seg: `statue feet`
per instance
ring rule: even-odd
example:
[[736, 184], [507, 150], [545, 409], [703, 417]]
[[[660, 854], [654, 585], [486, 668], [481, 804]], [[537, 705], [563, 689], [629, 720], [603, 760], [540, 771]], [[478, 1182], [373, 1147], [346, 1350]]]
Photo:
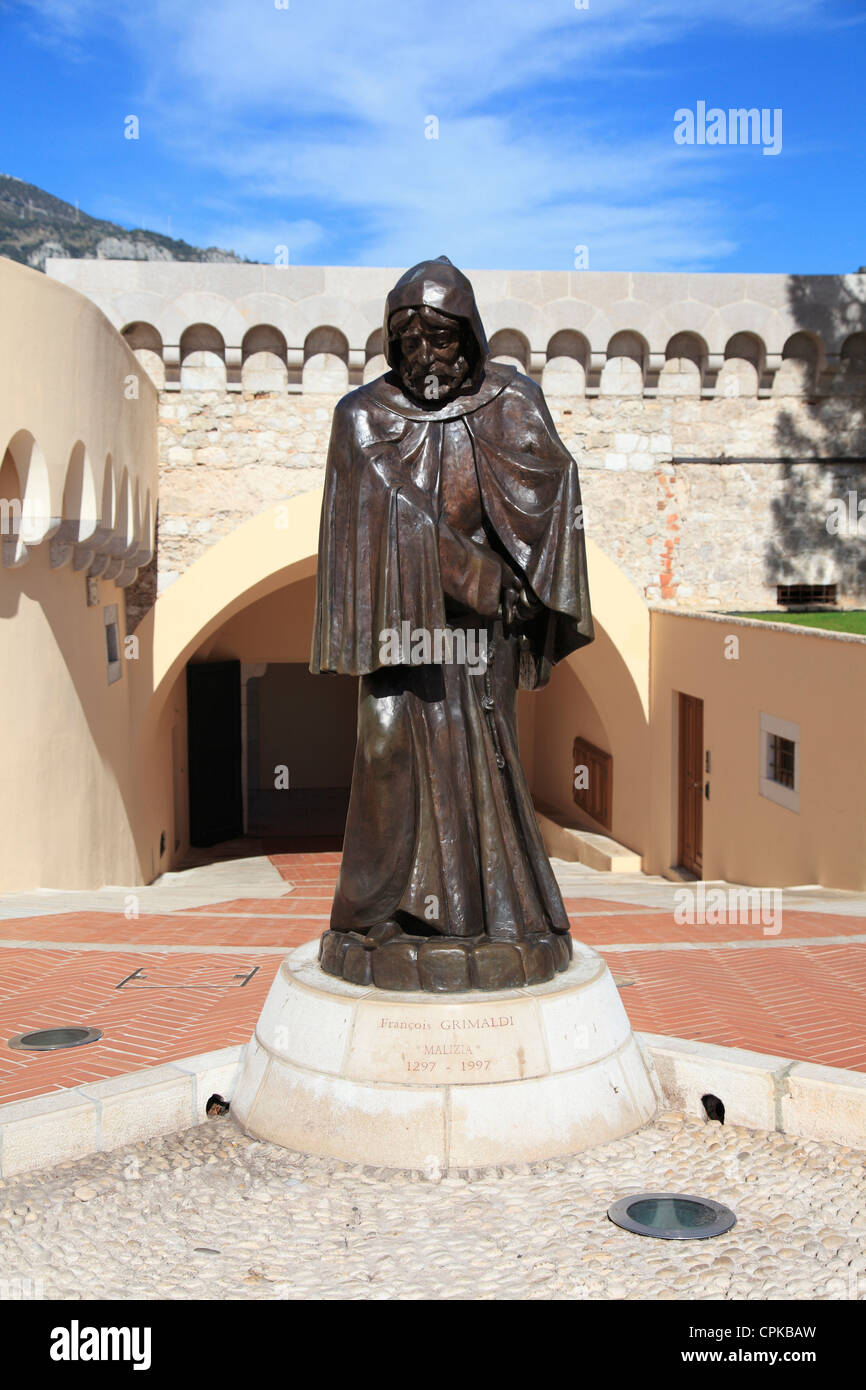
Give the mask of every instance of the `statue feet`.
[[483, 935], [470, 938], [439, 936], [413, 936], [405, 932], [398, 921], [391, 919], [365, 933], [326, 931], [320, 940], [319, 961], [322, 971], [359, 985], [372, 985], [385, 990], [455, 993], [471, 990], [499, 990], [543, 983], [567, 968], [573, 953], [570, 935], [550, 932], [531, 935], [517, 942], [495, 940]]

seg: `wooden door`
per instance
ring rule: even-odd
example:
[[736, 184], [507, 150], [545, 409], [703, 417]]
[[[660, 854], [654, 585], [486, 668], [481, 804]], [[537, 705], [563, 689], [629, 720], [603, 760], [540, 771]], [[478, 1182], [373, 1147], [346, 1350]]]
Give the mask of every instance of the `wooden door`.
[[678, 863], [700, 878], [702, 871], [703, 757], [703, 700], [679, 693], [679, 808]]

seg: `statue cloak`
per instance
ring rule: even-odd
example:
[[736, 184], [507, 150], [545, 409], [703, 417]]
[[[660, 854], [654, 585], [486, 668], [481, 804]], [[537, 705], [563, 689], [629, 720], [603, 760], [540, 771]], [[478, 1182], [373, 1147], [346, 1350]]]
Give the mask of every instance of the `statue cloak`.
[[[406, 397], [395, 372], [361, 387], [340, 400], [334, 415], [323, 499], [311, 671], [360, 675], [358, 741], [340, 877], [331, 918], [331, 930], [361, 932], [395, 917], [410, 931], [516, 940], [536, 932], [568, 932], [567, 918], [540, 835], [517, 749], [516, 689], [544, 686], [554, 664], [593, 639], [577, 466], [556, 433], [539, 386], [512, 367], [491, 362], [468, 282], [449, 262], [427, 262], [422, 284], [414, 268], [389, 296], [385, 322], [401, 303], [430, 303], [468, 323], [483, 362], [472, 390], [429, 410]], [[411, 666], [404, 656], [394, 665], [385, 633], [483, 630], [491, 650], [485, 677], [448, 660]], [[459, 456], [471, 460], [483, 512], [485, 544], [455, 533], [442, 513], [439, 485], [444, 460]], [[500, 609], [501, 569], [497, 557], [504, 558], [542, 606], [528, 621], [505, 627]]]

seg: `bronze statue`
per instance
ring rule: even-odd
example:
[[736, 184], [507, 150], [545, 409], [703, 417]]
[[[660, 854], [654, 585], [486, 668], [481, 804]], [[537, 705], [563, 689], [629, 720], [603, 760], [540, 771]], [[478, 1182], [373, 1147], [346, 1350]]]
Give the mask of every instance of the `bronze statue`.
[[555, 663], [593, 638], [576, 464], [558, 437], [538, 385], [512, 367], [491, 362], [471, 283], [445, 256], [407, 270], [387, 298], [383, 334], [390, 372], [343, 397], [334, 412], [321, 524], [311, 671], [356, 674], [360, 679], [357, 749], [340, 874], [330, 920], [320, 946], [320, 967], [329, 974], [391, 990], [501, 989], [546, 981], [568, 966], [572, 951], [567, 916], [542, 841], [517, 749], [516, 690], [545, 685]]

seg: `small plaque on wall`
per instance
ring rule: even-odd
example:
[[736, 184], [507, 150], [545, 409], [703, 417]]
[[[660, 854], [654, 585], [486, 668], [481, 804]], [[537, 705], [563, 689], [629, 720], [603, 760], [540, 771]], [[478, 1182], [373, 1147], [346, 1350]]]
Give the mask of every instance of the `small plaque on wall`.
[[600, 749], [585, 739], [577, 737], [573, 743], [572, 780], [574, 801], [583, 811], [607, 829], [611, 829], [612, 787], [612, 755]]

